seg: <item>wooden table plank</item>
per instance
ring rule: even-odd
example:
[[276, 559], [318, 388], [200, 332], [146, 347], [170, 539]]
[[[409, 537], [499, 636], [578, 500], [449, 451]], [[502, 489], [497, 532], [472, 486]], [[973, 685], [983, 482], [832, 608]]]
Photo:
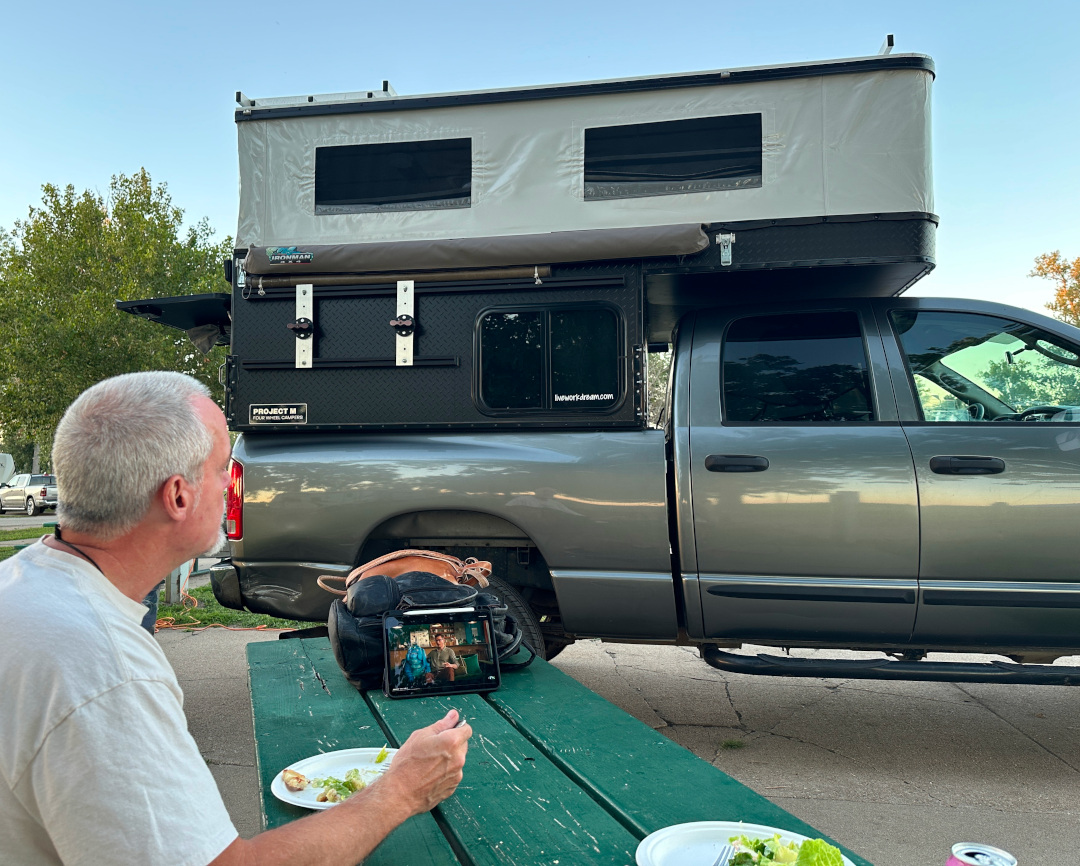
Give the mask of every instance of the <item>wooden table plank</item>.
[[[490, 702], [565, 773], [584, 786], [639, 838], [671, 824], [706, 820], [742, 821], [779, 827], [808, 836], [826, 838], [820, 832], [629, 715], [547, 663], [538, 660], [525, 669], [504, 672], [501, 688], [487, 697]], [[843, 849], [856, 866], [870, 866], [869, 862]]]
[[600, 866], [633, 866], [638, 839], [562, 772], [494, 708], [478, 695], [391, 700], [376, 692], [369, 692], [367, 697], [391, 732], [399, 737], [416, 728], [432, 723], [453, 707], [465, 714], [474, 731], [462, 781], [456, 793], [436, 809], [444, 830], [452, 835], [461, 860], [473, 866], [556, 866]]
[[[380, 747], [387, 743], [387, 737], [362, 695], [349, 685], [341, 674], [326, 641], [288, 640], [248, 644], [247, 650], [258, 768], [265, 828], [273, 828], [311, 813], [307, 810], [280, 801], [269, 792], [272, 779], [286, 766], [312, 755], [345, 748]], [[460, 866], [455, 855], [432, 815], [426, 814], [413, 817], [396, 829], [365, 861], [365, 866], [400, 866], [409, 862], [426, 866]]]

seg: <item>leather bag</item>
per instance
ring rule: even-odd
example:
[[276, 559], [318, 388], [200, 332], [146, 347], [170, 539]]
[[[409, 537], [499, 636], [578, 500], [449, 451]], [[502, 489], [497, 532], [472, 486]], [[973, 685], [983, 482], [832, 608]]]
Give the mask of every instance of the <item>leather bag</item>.
[[[378, 575], [392, 578], [410, 572], [423, 572], [436, 575], [451, 583], [468, 585], [482, 588], [487, 586], [492, 571], [490, 562], [470, 558], [463, 561], [451, 555], [435, 551], [416, 549], [404, 549], [387, 554], [356, 567], [345, 577], [321, 574], [317, 579], [318, 585], [327, 591], [340, 596], [346, 596], [350, 587], [357, 582]], [[330, 585], [339, 582], [344, 585], [340, 588]]]

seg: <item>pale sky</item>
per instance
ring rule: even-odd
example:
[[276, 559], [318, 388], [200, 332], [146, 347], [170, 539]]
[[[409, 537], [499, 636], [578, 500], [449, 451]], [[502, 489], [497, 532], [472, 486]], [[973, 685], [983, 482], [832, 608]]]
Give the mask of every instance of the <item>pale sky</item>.
[[896, 51], [930, 54], [938, 67], [933, 97], [935, 208], [942, 221], [937, 236], [937, 269], [912, 290], [912, 294], [982, 298], [1043, 311], [1053, 286], [1027, 276], [1036, 255], [1058, 249], [1070, 258], [1080, 256], [1080, 62], [1075, 44], [1080, 30], [1080, 2], [922, 2], [775, 1], [731, 3], [551, 0], [541, 3], [473, 2], [352, 3], [202, 2], [159, 4], [123, 2], [65, 3], [11, 4], [4, 8], [0, 75], [8, 88], [0, 128], [0, 226], [8, 229], [39, 201], [44, 182], [106, 192], [111, 175], [147, 168], [155, 182], [165, 182], [190, 223], [207, 216], [219, 236], [235, 233], [238, 188], [234, 93], [263, 97], [373, 89], [387, 78], [400, 95], [493, 88], [875, 55], [888, 32], [895, 34]]

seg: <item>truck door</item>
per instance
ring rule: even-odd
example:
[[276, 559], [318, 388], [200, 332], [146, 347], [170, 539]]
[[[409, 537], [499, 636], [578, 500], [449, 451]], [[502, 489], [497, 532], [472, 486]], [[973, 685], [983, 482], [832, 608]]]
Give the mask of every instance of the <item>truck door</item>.
[[683, 554], [688, 624], [694, 634], [691, 586], [696, 579], [704, 636], [775, 643], [788, 639], [836, 645], [836, 641], [907, 641], [914, 624], [917, 591], [918, 531], [916, 488], [911, 455], [899, 426], [882, 345], [868, 301], [858, 301], [834, 308], [802, 307], [700, 314], [695, 323], [689, 383], [688, 453], [694, 536], [692, 555]]
[[11, 479], [7, 487], [0, 491], [0, 501], [5, 509], [10, 510], [22, 510], [25, 504], [22, 488], [25, 487], [29, 479], [29, 475], [18, 475]]
[[965, 646], [1080, 646], [1080, 570], [1077, 566], [1077, 517], [1080, 510], [1080, 348], [1074, 328], [1035, 314], [997, 305], [950, 301], [948, 308], [930, 298], [879, 301], [879, 317], [890, 366], [899, 371], [896, 383], [900, 419], [915, 459], [921, 514], [920, 605], [913, 642]]

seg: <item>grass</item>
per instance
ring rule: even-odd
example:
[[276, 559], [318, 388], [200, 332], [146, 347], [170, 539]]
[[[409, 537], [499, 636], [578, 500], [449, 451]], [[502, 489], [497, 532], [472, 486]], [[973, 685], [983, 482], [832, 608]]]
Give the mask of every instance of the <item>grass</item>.
[[721, 742], [721, 749], [742, 749], [745, 745], [744, 741], [737, 739], [731, 739]]
[[0, 530], [0, 541], [7, 541], [25, 539], [35, 539], [50, 532], [43, 527], [30, 527], [21, 529], [10, 529]]
[[13, 547], [0, 547], [0, 561], [1, 561], [13, 555], [17, 552], [19, 548]]
[[198, 602], [198, 607], [193, 608], [176, 605], [159, 604], [158, 619], [171, 618], [177, 626], [181, 627], [187, 624], [194, 629], [214, 624], [235, 628], [307, 628], [318, 623], [281, 619], [262, 614], [258, 614], [226, 608], [219, 604], [214, 597], [210, 585], [190, 589], [188, 594]]

